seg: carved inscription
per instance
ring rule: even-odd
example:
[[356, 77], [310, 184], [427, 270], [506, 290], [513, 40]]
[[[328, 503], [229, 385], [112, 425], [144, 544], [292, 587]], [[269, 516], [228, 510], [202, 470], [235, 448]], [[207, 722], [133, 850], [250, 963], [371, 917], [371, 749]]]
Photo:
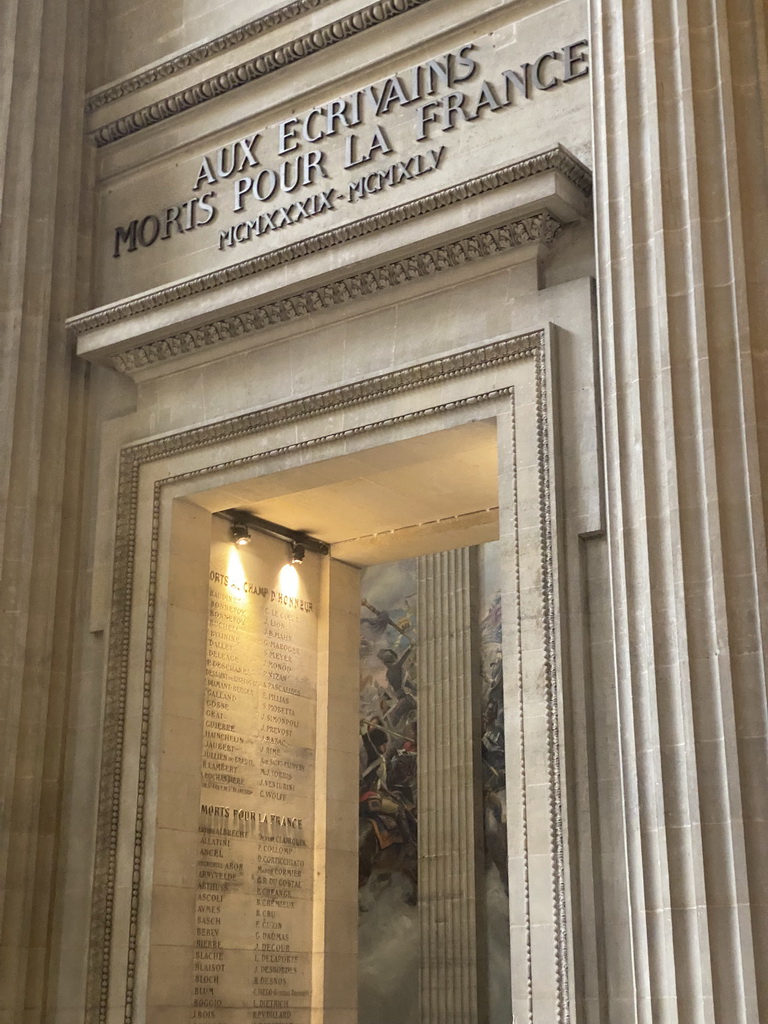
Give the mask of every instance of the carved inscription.
[[316, 604], [312, 591], [314, 577], [312, 565], [286, 566], [286, 545], [261, 537], [247, 550], [235, 550], [226, 538], [214, 543], [210, 575], [206, 679], [192, 981], [191, 1024], [204, 1020], [218, 1024], [283, 1021], [301, 1024], [309, 1020], [310, 997], [316, 657]]
[[486, 37], [394, 74], [381, 81], [252, 132], [201, 156], [184, 199], [177, 197], [163, 210], [146, 212], [112, 228], [112, 256], [118, 258], [215, 223], [218, 249], [222, 251], [260, 240], [263, 236], [359, 201], [439, 169], [447, 161], [450, 135], [457, 128], [482, 122], [503, 111], [523, 109], [539, 94], [559, 89], [589, 74], [588, 42], [584, 37], [504, 67], [491, 37]]

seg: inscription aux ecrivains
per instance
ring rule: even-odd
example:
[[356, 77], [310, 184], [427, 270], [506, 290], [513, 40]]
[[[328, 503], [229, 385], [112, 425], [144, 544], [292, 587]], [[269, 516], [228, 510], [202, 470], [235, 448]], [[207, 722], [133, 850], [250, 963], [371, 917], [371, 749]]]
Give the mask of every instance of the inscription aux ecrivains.
[[[358, 203], [370, 196], [435, 171], [447, 159], [446, 133], [533, 100], [537, 92], [550, 92], [589, 74], [587, 40], [580, 39], [485, 78], [479, 44], [471, 43], [354, 92], [287, 119], [260, 132], [252, 132], [203, 157], [189, 197], [114, 228], [114, 258], [212, 225], [219, 250], [232, 248], [309, 219], [331, 213], [345, 203]], [[397, 127], [397, 140], [390, 126], [394, 112], [411, 107], [413, 120]], [[219, 228], [216, 221], [225, 209], [242, 218]], [[314, 189], [309, 195], [287, 201], [297, 190]]]

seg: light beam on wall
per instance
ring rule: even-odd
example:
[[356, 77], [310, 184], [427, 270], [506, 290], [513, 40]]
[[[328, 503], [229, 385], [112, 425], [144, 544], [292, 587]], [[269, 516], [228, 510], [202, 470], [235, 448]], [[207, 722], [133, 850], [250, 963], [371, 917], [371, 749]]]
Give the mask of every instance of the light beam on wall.
[[229, 583], [228, 591], [233, 598], [239, 601], [245, 602], [247, 598], [245, 587], [246, 579], [246, 574], [245, 570], [238, 547], [234, 545], [229, 547], [227, 565], [227, 574]]
[[300, 581], [299, 574], [296, 568], [293, 564], [286, 564], [280, 569], [278, 580], [279, 589], [284, 595], [294, 598], [298, 597], [300, 588]]

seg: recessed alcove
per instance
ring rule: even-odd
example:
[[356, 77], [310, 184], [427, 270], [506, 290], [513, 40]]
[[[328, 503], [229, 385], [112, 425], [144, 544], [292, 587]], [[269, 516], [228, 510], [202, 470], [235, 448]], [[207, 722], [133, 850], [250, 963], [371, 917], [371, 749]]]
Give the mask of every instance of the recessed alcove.
[[[105, 932], [112, 1005], [144, 1006], [153, 1024], [174, 1024], [194, 1007], [197, 929], [219, 925], [197, 921], [202, 807], [236, 807], [201, 791], [206, 740], [228, 744], [206, 718], [212, 587], [228, 588], [229, 558], [212, 532], [227, 527], [216, 513], [235, 508], [327, 542], [329, 558], [308, 552], [305, 565], [316, 629], [313, 693], [314, 741], [312, 800], [312, 882], [295, 954], [303, 957], [305, 981], [292, 1019], [301, 1024], [309, 1011], [326, 1024], [355, 1022], [358, 901], [361, 569], [412, 557], [419, 563], [420, 588], [439, 627], [429, 655], [418, 667], [419, 679], [465, 681], [421, 709], [422, 720], [440, 726], [424, 749], [465, 756], [461, 793], [473, 792], [478, 719], [457, 643], [470, 620], [457, 609], [474, 584], [470, 550], [496, 538], [504, 635], [505, 714], [511, 1006], [525, 1006], [531, 984], [545, 1018], [557, 997], [568, 891], [560, 883], [567, 861], [567, 809], [562, 795], [560, 633], [570, 623], [556, 617], [558, 559], [576, 550], [558, 542], [560, 500], [569, 524], [592, 511], [580, 503], [591, 462], [561, 455], [594, 450], [589, 284], [579, 282], [536, 293], [513, 311], [520, 334], [497, 333], [482, 344], [438, 352], [404, 369], [380, 370], [353, 384], [301, 396], [122, 448], [119, 545], [115, 551], [107, 722], [120, 741], [105, 749], [104, 779], [120, 778], [110, 796], [119, 836], [115, 857], [104, 854], [104, 904], [112, 907]], [[448, 1007], [462, 1018], [466, 984], [442, 955], [455, 939], [481, 935], [452, 916], [453, 937], [423, 928], [425, 1024], [445, 1021]], [[476, 835], [476, 797], [465, 802], [466, 815], [446, 814], [456, 835], [423, 825], [432, 861], [453, 878], [471, 879], [470, 860], [449, 861], [464, 835]], [[273, 579], [291, 545], [271, 540], [274, 562], [245, 574], [255, 601], [281, 604]], [[438, 760], [419, 783], [437, 807], [449, 767]], [[499, 299], [488, 308], [500, 322], [513, 314], [504, 305], [506, 277], [492, 277]], [[203, 381], [203, 399], [231, 394], [214, 384], [221, 359]], [[265, 639], [262, 622], [245, 644], [244, 667]], [[482, 972], [483, 949], [468, 943], [462, 963]], [[217, 624], [215, 642], [237, 645], [236, 630]], [[253, 943], [237, 951], [238, 978], [255, 953]], [[444, 882], [426, 891], [459, 903]], [[401, 318], [416, 346], [420, 320]], [[549, 326], [544, 311], [570, 323], [568, 330]], [[151, 398], [155, 384], [144, 380], [139, 386]], [[449, 991], [448, 1004], [427, 997]], [[290, 364], [281, 363], [289, 394]], [[561, 421], [570, 435], [561, 448]], [[470, 699], [459, 714], [459, 693]], [[232, 388], [240, 372], [229, 366]], [[450, 732], [462, 722], [462, 740]], [[461, 897], [476, 899], [463, 883]]]
[[329, 459], [313, 462], [196, 495], [194, 500], [210, 511], [235, 507], [330, 543], [332, 557], [360, 566], [461, 546], [482, 543], [498, 536], [498, 462], [495, 419], [476, 419], [450, 429], [419, 435]]
[[[175, 1020], [169, 1007], [187, 1004], [197, 1012], [243, 1005], [252, 995], [254, 1008], [280, 1008], [301, 1023], [319, 997], [328, 1012], [354, 1007], [354, 990], [343, 982], [355, 968], [356, 948], [360, 710], [360, 566], [419, 556], [420, 594], [433, 594], [423, 633], [434, 636], [418, 655], [432, 727], [420, 778], [443, 810], [428, 809], [422, 829], [432, 853], [419, 854], [419, 863], [442, 863], [449, 823], [466, 849], [454, 872], [469, 886], [477, 848], [480, 723], [473, 688], [469, 615], [478, 613], [470, 594], [476, 574], [465, 555], [445, 561], [446, 549], [474, 547], [498, 536], [499, 460], [496, 417], [482, 417], [439, 431], [421, 433], [190, 495], [174, 505], [171, 571], [184, 594], [167, 612], [163, 708], [159, 710], [159, 754], [148, 950], [147, 1003], [158, 1021]], [[309, 553], [293, 572], [296, 593], [284, 581], [291, 550], [285, 541], [253, 532], [248, 547], [234, 545], [227, 521], [215, 514], [221, 507], [236, 508], [328, 542], [330, 557]], [[447, 789], [439, 751], [468, 766], [456, 783], [465, 815], [445, 815], [454, 798], [437, 796]], [[425, 950], [451, 938], [428, 927], [429, 913], [422, 908]], [[455, 891], [439, 882], [431, 898], [455, 906]], [[458, 727], [466, 736], [453, 751], [447, 739]], [[449, 969], [454, 987], [466, 966]], [[465, 899], [475, 915], [474, 884]], [[471, 942], [472, 963], [479, 956], [475, 939]], [[443, 983], [433, 968], [430, 986]], [[466, 635], [456, 649], [454, 633]]]

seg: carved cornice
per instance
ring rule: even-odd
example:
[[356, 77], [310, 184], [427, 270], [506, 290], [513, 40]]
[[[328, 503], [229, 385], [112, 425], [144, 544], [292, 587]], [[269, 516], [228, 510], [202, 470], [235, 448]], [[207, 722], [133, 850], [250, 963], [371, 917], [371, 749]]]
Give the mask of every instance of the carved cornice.
[[150, 293], [70, 318], [67, 323], [69, 331], [76, 337], [91, 331], [252, 276], [264, 271], [284, 265], [306, 256], [336, 247], [426, 214], [447, 208], [468, 199], [546, 172], [555, 171], [571, 183], [586, 197], [591, 196], [592, 180], [591, 172], [564, 147], [558, 146], [550, 150], [515, 162], [503, 168], [468, 180], [451, 187], [291, 244], [227, 267], [154, 290]]
[[379, 0], [371, 5], [263, 53], [236, 66], [163, 98], [102, 126], [90, 134], [98, 148], [110, 144], [257, 80], [387, 21], [410, 10], [424, 5], [431, 0]]
[[155, 64], [130, 77], [123, 79], [90, 94], [86, 99], [85, 113], [91, 113], [123, 97], [165, 80], [178, 73], [239, 46], [273, 29], [296, 19], [304, 14], [326, 6], [335, 0], [294, 0], [285, 6], [251, 21], [231, 31], [175, 55], [171, 58]]
[[152, 341], [115, 355], [112, 359], [113, 367], [122, 372], [134, 371], [149, 365], [249, 334], [370, 296], [399, 285], [429, 277], [450, 269], [533, 242], [549, 244], [561, 228], [561, 223], [545, 211], [409, 256], [404, 257], [331, 283], [216, 319], [195, 328]]

